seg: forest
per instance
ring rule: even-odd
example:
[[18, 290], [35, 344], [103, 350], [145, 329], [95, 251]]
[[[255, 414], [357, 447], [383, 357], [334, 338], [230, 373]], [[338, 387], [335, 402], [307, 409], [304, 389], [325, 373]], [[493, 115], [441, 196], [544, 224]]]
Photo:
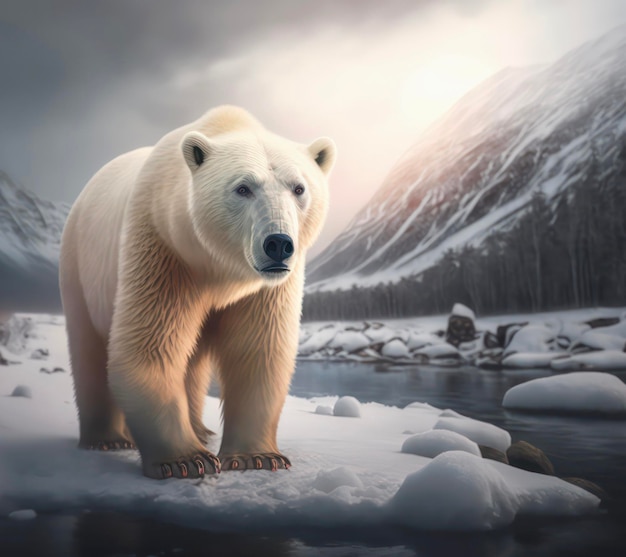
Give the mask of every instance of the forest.
[[595, 152], [582, 176], [564, 192], [548, 200], [542, 192], [535, 193], [524, 213], [509, 229], [493, 232], [478, 246], [467, 245], [457, 250], [447, 250], [436, 265], [419, 274], [371, 287], [353, 286], [351, 290], [308, 293], [303, 300], [303, 320], [392, 318], [444, 313], [449, 311], [455, 302], [463, 302], [481, 315], [599, 306], [626, 305], [626, 145], [622, 145], [619, 159], [621, 168], [607, 172], [602, 167], [602, 157]]

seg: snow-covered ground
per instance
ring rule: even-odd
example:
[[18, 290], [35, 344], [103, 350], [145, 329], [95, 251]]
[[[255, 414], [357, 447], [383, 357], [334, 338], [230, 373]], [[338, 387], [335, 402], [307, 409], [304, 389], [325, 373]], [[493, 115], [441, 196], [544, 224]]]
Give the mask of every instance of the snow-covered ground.
[[[473, 320], [473, 311], [457, 303], [453, 309], [454, 314], [474, 321], [476, 332], [474, 338], [455, 346], [445, 341], [448, 315], [379, 321], [309, 322], [301, 325], [299, 358], [305, 360], [327, 360], [373, 362], [386, 362], [394, 364], [426, 364], [447, 367], [469, 364], [481, 367], [504, 368], [543, 368], [565, 371], [595, 370], [610, 371], [626, 369], [626, 310], [622, 308], [603, 308], [480, 318]], [[589, 323], [599, 319], [610, 319], [618, 322], [613, 324]]]
[[[353, 418], [315, 412], [319, 406], [334, 407], [337, 397], [310, 399], [288, 397], [279, 426], [279, 447], [292, 459], [293, 469], [274, 473], [263, 471], [225, 472], [218, 476], [192, 481], [175, 480], [155, 481], [141, 476], [137, 452], [92, 452], [77, 449], [78, 428], [62, 318], [33, 316], [34, 327], [21, 353], [9, 355], [22, 363], [0, 367], [0, 516], [20, 510], [49, 511], [66, 510], [115, 510], [218, 531], [277, 531], [285, 528], [398, 525], [442, 530], [487, 530], [508, 525], [520, 514], [570, 516], [595, 512], [600, 501], [593, 495], [560, 479], [523, 471], [476, 455], [475, 442], [505, 449], [511, 441], [508, 433], [494, 426], [416, 401], [404, 409], [372, 403], [356, 405], [350, 400], [347, 405]], [[431, 432], [427, 445], [434, 459], [401, 451], [410, 436]], [[204, 420], [218, 435], [211, 448], [216, 451], [219, 443], [219, 400], [207, 397]], [[19, 384], [28, 387], [31, 397], [9, 396]], [[39, 347], [50, 351], [46, 361], [29, 357]], [[452, 431], [456, 435], [436, 434], [440, 431]], [[470, 440], [459, 444], [460, 435]], [[11, 516], [33, 516], [29, 512]], [[67, 371], [50, 372], [59, 367]]]

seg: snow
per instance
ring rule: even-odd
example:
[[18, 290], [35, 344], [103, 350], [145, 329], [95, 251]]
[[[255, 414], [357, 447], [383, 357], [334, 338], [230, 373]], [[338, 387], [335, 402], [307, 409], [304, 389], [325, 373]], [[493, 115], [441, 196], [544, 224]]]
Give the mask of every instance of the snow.
[[626, 385], [618, 378], [612, 375], [598, 372], [576, 372], [565, 375], [534, 379], [511, 388], [506, 393], [503, 400], [503, 407], [514, 409], [548, 411], [583, 412], [589, 412], [609, 414], [626, 414]]
[[528, 489], [526, 482], [528, 476], [517, 482], [519, 470], [495, 461], [491, 461], [463, 451], [453, 451], [440, 454], [420, 470], [409, 475], [391, 501], [389, 506], [394, 517], [401, 523], [411, 528], [446, 530], [489, 530], [509, 525], [518, 514], [562, 515], [564, 510], [566, 514], [576, 515], [592, 511], [594, 507], [592, 502], [580, 494], [570, 493], [549, 481], [550, 477], [527, 472], [539, 486], [549, 479], [540, 490], [541, 496], [537, 498], [537, 492]]
[[[474, 319], [477, 334], [475, 340], [459, 344], [458, 348], [446, 342], [442, 336], [450, 316], [444, 315], [388, 320], [384, 323], [370, 323], [362, 321], [326, 322], [303, 323], [301, 336], [304, 340], [300, 347], [298, 358], [322, 360], [326, 359], [368, 362], [383, 362], [406, 365], [428, 365], [442, 367], [469, 365], [492, 368], [519, 369], [539, 368], [569, 371], [594, 369], [604, 371], [626, 370], [626, 311], [622, 308], [588, 308], [590, 309], [491, 317], [479, 317]], [[591, 328], [587, 321], [597, 318], [618, 318], [620, 322], [610, 326]], [[503, 346], [497, 346], [496, 330], [500, 326], [506, 326], [506, 333]], [[458, 309], [462, 304], [455, 304], [453, 311], [469, 314], [472, 310]]]
[[[507, 433], [493, 426], [421, 403], [402, 409], [374, 403], [359, 404], [361, 419], [342, 419], [315, 412], [319, 406], [334, 407], [338, 397], [320, 397], [310, 400], [288, 396], [278, 429], [278, 445], [294, 464], [290, 470], [273, 473], [265, 471], [226, 472], [195, 481], [171, 480], [157, 481], [142, 477], [137, 451], [102, 452], [77, 449], [78, 429], [71, 373], [40, 373], [40, 361], [28, 360], [1, 368], [0, 380], [0, 516], [9, 516], [11, 512], [29, 510], [37, 512], [115, 511], [220, 532], [277, 532], [302, 528], [379, 528], [407, 525], [412, 528], [457, 529], [479, 529], [503, 527], [520, 514], [578, 515], [597, 511], [599, 498], [558, 478], [541, 476], [482, 459], [465, 452], [446, 452], [433, 459], [400, 452], [408, 430], [415, 434], [444, 429], [467, 434], [474, 442], [504, 447]], [[37, 338], [27, 339], [28, 354], [37, 347], [49, 349], [49, 366], [70, 369], [63, 323], [44, 316], [35, 316]], [[216, 452], [221, 436], [219, 399], [207, 396], [203, 421], [217, 433], [209, 448]], [[8, 397], [17, 384], [31, 387], [33, 399]]]
[[405, 343], [398, 339], [393, 339], [384, 345], [381, 350], [381, 354], [386, 357], [395, 359], [406, 358], [410, 357], [409, 351]]
[[329, 406], [323, 405], [318, 405], [315, 410], [316, 415], [317, 414], [324, 415], [328, 415], [332, 416], [333, 414], [333, 408]]
[[433, 430], [414, 435], [408, 438], [403, 444], [401, 450], [402, 452], [432, 458], [444, 452], [457, 450], [464, 451], [477, 456], [481, 455], [478, 445], [464, 436], [453, 431], [443, 430]]
[[440, 429], [452, 431], [464, 436], [478, 444], [491, 447], [499, 450], [505, 453], [511, 442], [511, 438], [508, 432], [494, 425], [463, 417], [459, 418], [453, 416], [447, 417], [447, 416], [439, 419], [434, 427], [435, 430]]
[[475, 314], [473, 310], [464, 305], [459, 303], [455, 303], [452, 310], [451, 314], [457, 316], [469, 318], [473, 321], [475, 320]]
[[333, 410], [333, 415], [340, 417], [350, 417], [359, 418], [361, 414], [360, 408], [361, 406], [358, 400], [351, 396], [344, 396], [339, 398], [335, 404]]

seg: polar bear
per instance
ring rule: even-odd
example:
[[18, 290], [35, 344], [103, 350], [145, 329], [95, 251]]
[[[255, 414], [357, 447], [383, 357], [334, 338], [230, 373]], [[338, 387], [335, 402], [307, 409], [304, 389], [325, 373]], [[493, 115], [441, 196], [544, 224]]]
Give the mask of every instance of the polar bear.
[[[192, 478], [225, 470], [289, 468], [289, 460], [279, 452], [276, 441], [277, 425], [294, 369], [303, 290], [305, 255], [321, 229], [328, 206], [327, 177], [335, 161], [336, 149], [332, 140], [323, 137], [306, 146], [271, 133], [242, 108], [225, 106], [213, 109], [194, 122], [168, 133], [154, 147], [142, 148], [117, 157], [94, 175], [73, 205], [63, 232], [60, 263], [60, 280], [80, 427], [80, 447], [107, 450], [138, 447], [145, 476], [153, 478]], [[213, 369], [219, 374], [222, 396], [223, 437], [218, 457], [206, 450], [209, 431], [202, 422], [203, 405]]]

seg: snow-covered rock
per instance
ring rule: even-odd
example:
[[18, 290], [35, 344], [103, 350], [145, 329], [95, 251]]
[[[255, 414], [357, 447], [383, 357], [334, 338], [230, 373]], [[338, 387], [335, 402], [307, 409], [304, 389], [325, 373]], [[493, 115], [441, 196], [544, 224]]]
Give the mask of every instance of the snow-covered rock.
[[302, 355], [309, 355], [320, 350], [330, 344], [337, 333], [337, 327], [333, 325], [329, 325], [311, 334], [309, 338], [299, 347], [299, 353]]
[[542, 485], [542, 497], [536, 498], [528, 488], [529, 473], [495, 461], [487, 460], [463, 451], [453, 451], [440, 454], [425, 466], [407, 477], [389, 504], [391, 512], [397, 521], [411, 528], [434, 530], [489, 530], [509, 525], [518, 514], [531, 512], [546, 515], [560, 514], [564, 506], [573, 514], [593, 511], [599, 502], [598, 498], [557, 478], [532, 474], [534, 482]]
[[478, 444], [494, 448], [499, 450], [505, 453], [511, 442], [511, 438], [508, 432], [494, 425], [468, 418], [446, 417], [441, 417], [434, 426], [435, 430], [441, 429], [452, 431], [464, 436]]
[[360, 410], [361, 406], [359, 402], [355, 397], [349, 396], [343, 396], [337, 400], [334, 406], [333, 411], [334, 416], [351, 417], [358, 418], [361, 414]]
[[363, 332], [370, 340], [372, 344], [377, 343], [385, 343], [399, 334], [395, 331], [389, 327], [385, 326], [370, 326]]
[[575, 339], [570, 348], [571, 352], [595, 350], [612, 350], [623, 351], [626, 345], [626, 338], [615, 334], [611, 334], [606, 332], [602, 332], [605, 328], [600, 329], [594, 329], [583, 333]]
[[381, 354], [385, 357], [394, 359], [409, 358], [410, 354], [408, 349], [406, 345], [402, 340], [398, 339], [393, 339], [388, 342], [383, 346], [381, 350]]
[[506, 393], [503, 400], [503, 407], [515, 409], [544, 411], [589, 412], [611, 414], [626, 414], [626, 385], [618, 378], [609, 374], [594, 372], [578, 372], [565, 375], [534, 379], [511, 388]]
[[444, 452], [457, 450], [467, 452], [479, 456], [481, 455], [478, 445], [464, 436], [452, 431], [442, 429], [440, 430], [433, 430], [414, 435], [405, 440], [401, 448], [401, 452], [426, 457], [433, 458]]
[[366, 335], [361, 332], [348, 330], [344, 330], [337, 333], [329, 344], [330, 348], [338, 348], [348, 353], [353, 353], [370, 346], [371, 340]]
[[528, 325], [518, 330], [504, 350], [504, 357], [517, 352], [526, 353], [543, 353], [552, 351], [556, 336], [556, 331], [544, 325]]

